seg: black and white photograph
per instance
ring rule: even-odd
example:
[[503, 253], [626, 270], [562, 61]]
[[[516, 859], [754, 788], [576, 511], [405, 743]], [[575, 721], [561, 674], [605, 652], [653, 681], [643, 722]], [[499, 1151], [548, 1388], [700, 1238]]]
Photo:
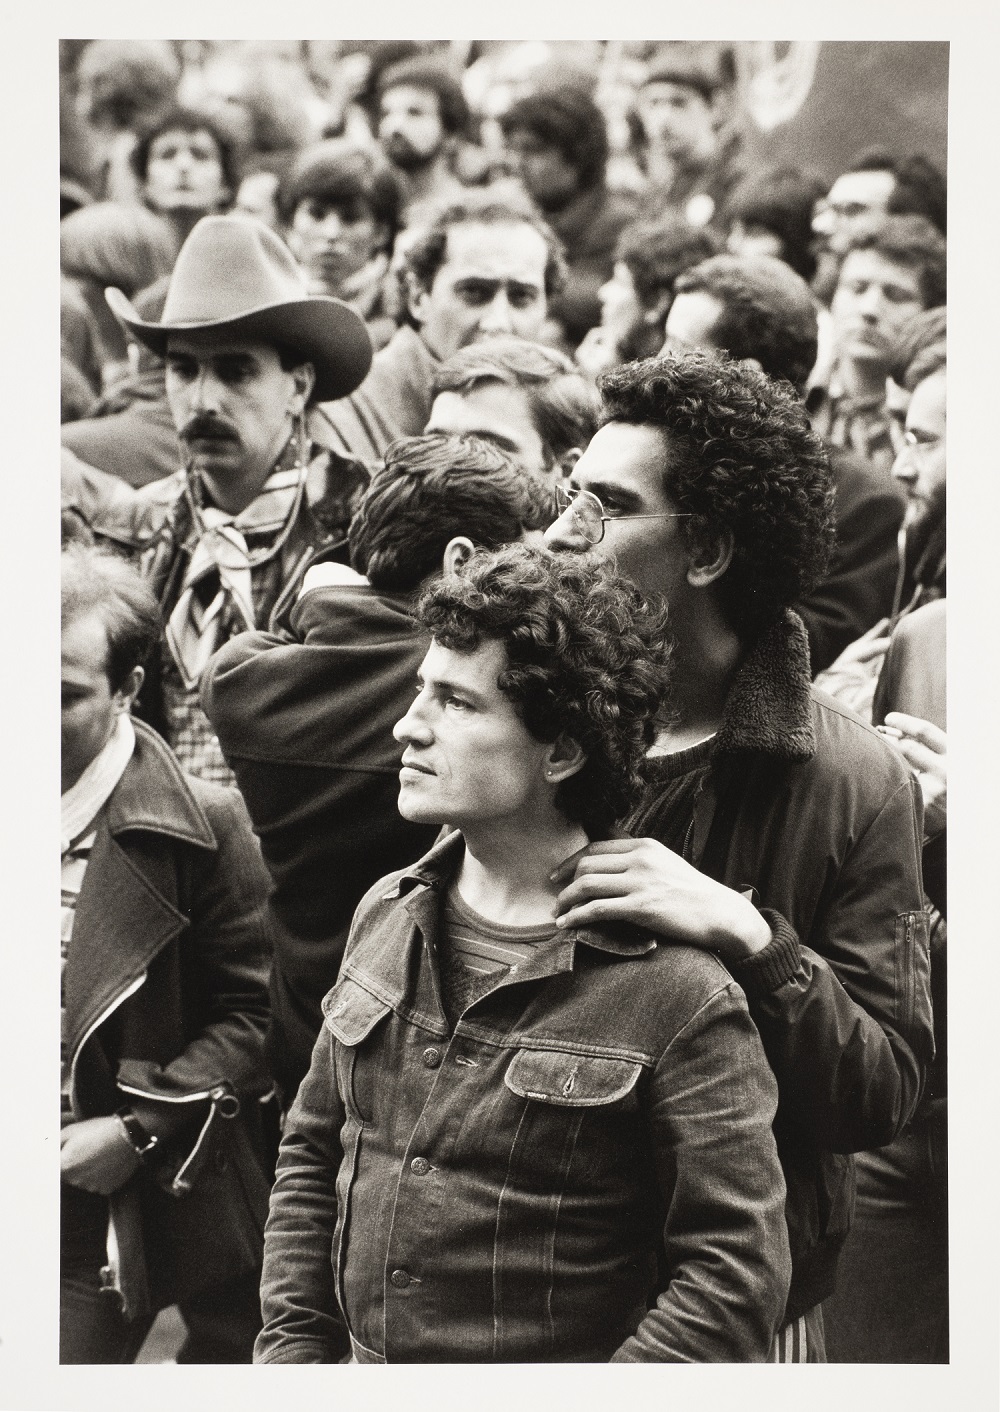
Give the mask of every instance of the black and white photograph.
[[[996, 1068], [977, 1050], [975, 950], [996, 946], [957, 878], [958, 968], [948, 989], [948, 718], [999, 687], [986, 577], [955, 611], [984, 656], [979, 683], [949, 673], [946, 538], [969, 572], [968, 507], [946, 516], [948, 394], [971, 406], [948, 373], [948, 293], [967, 334], [970, 180], [982, 183], [982, 222], [997, 222], [996, 159], [956, 141], [960, 41], [892, 25], [875, 37], [765, 39], [767, 15], [712, 38], [645, 14], [652, 38], [498, 38], [426, 38], [397, 11], [349, 17], [380, 38], [152, 38], [189, 28], [168, 11], [87, 31], [85, 11], [30, 49], [47, 60], [51, 159], [37, 168], [39, 255], [31, 264], [47, 395], [30, 409], [32, 457], [60, 462], [59, 539], [50, 474], [26, 529], [54, 612], [34, 630], [53, 667], [59, 571], [61, 949], [50, 946], [53, 721], [22, 747], [46, 759], [18, 828], [40, 853], [30, 951], [44, 953], [15, 1008], [31, 1039], [31, 1169], [4, 1181], [13, 1281], [37, 1223], [38, 1388], [26, 1376], [23, 1311], [0, 1319], [13, 1408], [129, 1405], [215, 1407], [220, 1397], [370, 1407], [410, 1394], [431, 1404], [605, 1406], [678, 1396], [670, 1374], [542, 1370], [539, 1364], [828, 1364], [794, 1405], [995, 1405], [995, 1279], [968, 1284], [970, 1228], [992, 1268], [995, 1226], [968, 1134], [992, 1125]], [[970, 824], [967, 735], [955, 766], [962, 857], [981, 857], [993, 815]], [[340, 1372], [304, 1384], [255, 1369], [286, 1364], [409, 1365], [400, 1375]], [[792, 1393], [782, 1372], [746, 1394], [734, 1369], [705, 1405]], [[958, 1050], [957, 1139], [949, 1131], [949, 1027]], [[977, 400], [978, 434], [956, 443], [975, 462], [994, 439]], [[22, 568], [7, 591], [25, 612], [31, 582]], [[473, 10], [449, 31], [492, 28]], [[302, 32], [337, 32], [331, 13]]]

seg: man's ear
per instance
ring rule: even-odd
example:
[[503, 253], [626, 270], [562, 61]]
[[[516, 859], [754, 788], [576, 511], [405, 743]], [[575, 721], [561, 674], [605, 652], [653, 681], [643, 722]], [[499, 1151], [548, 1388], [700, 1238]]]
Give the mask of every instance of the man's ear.
[[475, 550], [475, 544], [466, 536], [456, 536], [449, 541], [445, 548], [442, 560], [442, 571], [445, 576], [453, 575], [469, 558]]
[[411, 270], [407, 269], [403, 271], [403, 284], [408, 312], [417, 324], [422, 326], [426, 319], [429, 291], [424, 288]]
[[686, 576], [688, 583], [694, 587], [705, 587], [720, 579], [730, 566], [735, 549], [735, 537], [729, 528], [708, 529], [693, 541], [688, 550], [688, 566]]
[[291, 370], [295, 387], [290, 406], [293, 415], [300, 415], [304, 412], [315, 383], [315, 371], [312, 362], [306, 362]]
[[574, 467], [583, 454], [583, 448], [573, 447], [562, 454], [556, 462], [559, 477], [564, 479], [569, 477]]
[[116, 711], [120, 713], [129, 711], [138, 694], [144, 679], [144, 669], [137, 665], [132, 670], [123, 684], [115, 694], [114, 698]]
[[585, 764], [588, 757], [578, 742], [563, 734], [550, 746], [544, 758], [544, 769], [546, 782], [555, 785], [579, 772]]

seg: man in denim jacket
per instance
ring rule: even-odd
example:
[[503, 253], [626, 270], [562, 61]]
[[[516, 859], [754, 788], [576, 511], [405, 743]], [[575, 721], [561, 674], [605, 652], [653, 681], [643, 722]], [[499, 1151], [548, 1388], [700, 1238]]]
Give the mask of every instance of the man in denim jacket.
[[[777, 1093], [742, 993], [716, 959], [696, 949], [661, 945], [634, 927], [557, 929], [555, 867], [592, 838], [604, 838], [633, 798], [665, 678], [663, 618], [605, 564], [553, 557], [521, 545], [472, 557], [462, 572], [427, 590], [417, 615], [433, 637], [418, 678], [417, 696], [395, 732], [404, 747], [399, 808], [408, 820], [459, 825], [416, 866], [383, 878], [361, 902], [311, 1063], [287, 1122], [267, 1230], [257, 1362], [304, 1362], [745, 1361], [765, 1360], [784, 1309], [790, 1266], [783, 1215], [784, 1187], [771, 1129]], [[733, 891], [732, 926], [754, 925], [754, 908]]]

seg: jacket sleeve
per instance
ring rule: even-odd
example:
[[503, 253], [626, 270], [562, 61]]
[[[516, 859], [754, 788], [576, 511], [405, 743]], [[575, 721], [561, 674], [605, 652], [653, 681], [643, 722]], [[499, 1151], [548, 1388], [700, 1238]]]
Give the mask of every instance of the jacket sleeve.
[[337, 1088], [333, 1058], [334, 1038], [324, 1027], [317, 1038], [309, 1071], [288, 1114], [280, 1150], [265, 1235], [261, 1298], [263, 1325], [254, 1350], [255, 1363], [336, 1363], [350, 1349], [336, 1294], [331, 1259], [338, 1207], [336, 1184], [342, 1156], [340, 1137], [344, 1115]]
[[902, 499], [890, 490], [867, 489], [843, 504], [838, 492], [837, 539], [827, 574], [807, 599], [796, 604], [796, 611], [805, 623], [809, 639], [812, 676], [830, 666], [842, 651], [891, 612], [898, 565], [897, 537], [904, 510]]
[[921, 811], [917, 782], [910, 777], [892, 792], [846, 856], [826, 907], [817, 914], [811, 936], [802, 939], [781, 913], [761, 908], [772, 929], [772, 943], [732, 971], [743, 988], [781, 1090], [783, 1112], [829, 1151], [854, 1152], [884, 1146], [900, 1133], [916, 1109], [934, 1049], [930, 996], [928, 917], [922, 906], [920, 853]]
[[193, 860], [189, 849], [183, 866], [190, 866], [188, 930], [182, 941], [182, 987], [188, 1025], [194, 1036], [177, 1058], [161, 1066], [149, 1060], [123, 1060], [118, 1071], [118, 1086], [126, 1092], [140, 1120], [161, 1138], [172, 1135], [192, 1113], [192, 1103], [210, 1098], [214, 1089], [229, 1089], [246, 1097], [263, 1095], [271, 1085], [263, 1055], [263, 1039], [268, 1017], [269, 944], [265, 906], [268, 878], [241, 799], [235, 791], [195, 784], [218, 845], [215, 851]]
[[740, 989], [730, 983], [701, 1007], [662, 1055], [652, 1077], [650, 1110], [653, 1150], [665, 1209], [664, 1246], [669, 1284], [611, 1361], [726, 1362], [765, 1361], [784, 1314], [791, 1269], [784, 1205], [785, 1185], [772, 1131], [778, 1091]]

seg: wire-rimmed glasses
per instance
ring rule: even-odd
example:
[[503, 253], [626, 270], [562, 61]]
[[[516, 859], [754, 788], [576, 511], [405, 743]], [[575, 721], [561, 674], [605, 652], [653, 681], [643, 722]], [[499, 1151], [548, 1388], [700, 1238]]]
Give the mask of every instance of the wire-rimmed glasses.
[[606, 523], [612, 521], [642, 519], [677, 518], [691, 517], [689, 513], [677, 512], [663, 512], [652, 514], [636, 514], [608, 515], [600, 499], [590, 491], [570, 486], [556, 485], [555, 490], [556, 502], [560, 517], [567, 512], [571, 512], [574, 526], [580, 535], [592, 546], [599, 544], [604, 536]]

